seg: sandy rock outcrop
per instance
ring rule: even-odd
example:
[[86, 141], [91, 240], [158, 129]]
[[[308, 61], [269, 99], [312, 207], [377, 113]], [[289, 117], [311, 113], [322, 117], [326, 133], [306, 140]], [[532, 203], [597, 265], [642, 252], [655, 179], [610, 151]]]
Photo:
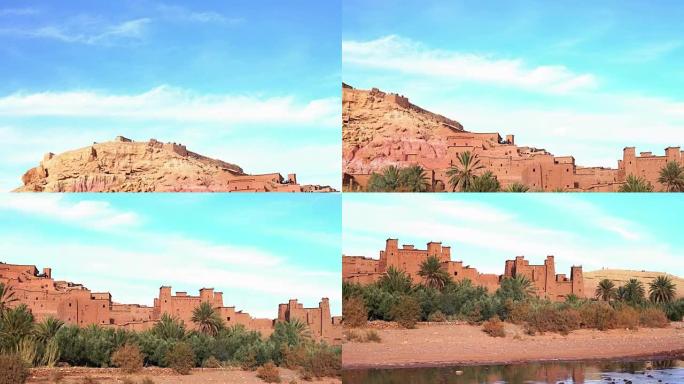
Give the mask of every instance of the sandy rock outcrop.
[[447, 137], [456, 132], [465, 132], [462, 125], [458, 122], [430, 112], [410, 103], [406, 97], [392, 93], [386, 93], [374, 88], [370, 90], [359, 90], [343, 84], [343, 166], [346, 173], [366, 173], [381, 169], [388, 165], [395, 164], [397, 155], [408, 160], [411, 156], [420, 157], [423, 163], [444, 158], [447, 154]]
[[23, 185], [13, 191], [18, 192], [217, 192], [234, 192], [238, 191], [261, 192], [273, 191], [302, 192], [334, 191], [329, 187], [314, 185], [298, 185], [295, 174], [290, 174], [286, 180], [278, 173], [255, 175], [246, 174], [240, 166], [219, 160], [209, 158], [187, 150], [186, 146], [175, 143], [163, 143], [154, 139], [144, 142], [138, 142], [119, 136], [113, 141], [101, 143], [94, 143], [90, 146], [58, 154], [47, 153], [38, 166], [27, 171], [22, 177]]

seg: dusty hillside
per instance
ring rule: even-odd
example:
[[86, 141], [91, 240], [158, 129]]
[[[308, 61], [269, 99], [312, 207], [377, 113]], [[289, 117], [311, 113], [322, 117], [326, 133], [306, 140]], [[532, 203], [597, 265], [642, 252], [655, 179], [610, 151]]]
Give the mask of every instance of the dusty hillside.
[[600, 270], [588, 272], [584, 272], [584, 280], [585, 292], [589, 295], [593, 294], [599, 281], [605, 278], [607, 278], [615, 282], [616, 287], [624, 284], [631, 278], [636, 278], [642, 282], [648, 293], [648, 284], [652, 280], [661, 275], [666, 275], [670, 276], [676, 285], [678, 297], [684, 297], [684, 279], [676, 276], [661, 272], [623, 270], [613, 269], [606, 269], [604, 270]]
[[395, 154], [414, 154], [437, 160], [446, 156], [447, 146], [446, 137], [455, 132], [464, 132], [462, 125], [458, 122], [427, 111], [410, 103], [408, 99], [400, 95], [383, 92], [377, 89], [367, 90], [358, 90], [343, 84], [343, 149], [344, 171], [352, 173], [365, 173], [383, 168], [396, 162], [389, 159]]
[[286, 180], [278, 173], [259, 175], [248, 175], [237, 165], [206, 157], [187, 150], [184, 145], [173, 143], [163, 143], [153, 139], [146, 142], [135, 142], [120, 136], [113, 141], [101, 143], [94, 143], [90, 146], [56, 155], [52, 153], [46, 154], [38, 166], [27, 171], [22, 177], [23, 185], [14, 192], [187, 192], [223, 192], [246, 191], [256, 192], [275, 191], [299, 192], [304, 191], [330, 191], [330, 188], [317, 186], [301, 186], [296, 183], [296, 176], [292, 175]]

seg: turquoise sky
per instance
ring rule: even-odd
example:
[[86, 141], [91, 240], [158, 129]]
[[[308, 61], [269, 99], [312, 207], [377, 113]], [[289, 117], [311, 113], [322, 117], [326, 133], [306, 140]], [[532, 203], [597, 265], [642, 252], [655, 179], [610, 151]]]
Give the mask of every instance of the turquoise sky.
[[665, 147], [682, 145], [681, 133], [684, 128], [684, 34], [684, 2], [672, 0], [657, 1], [613, 0], [580, 5], [574, 1], [452, 1], [349, 0], [343, 2], [343, 80], [356, 88], [377, 88], [404, 94], [420, 106], [459, 120], [468, 131], [514, 133], [518, 144], [545, 148], [558, 155], [574, 155], [578, 164], [616, 167], [624, 146], [636, 146], [638, 151], [650, 151], [662, 155]]
[[339, 185], [340, 139], [340, 2], [305, 0], [218, 1], [188, 2], [170, 0], [150, 1], [72, 1], [9, 0], [0, 4], [0, 140], [4, 144], [0, 164], [0, 191], [19, 187], [21, 174], [30, 167], [37, 165], [44, 153], [84, 147], [95, 141], [101, 142], [122, 135], [138, 140], [156, 139], [184, 143], [193, 151], [240, 165], [248, 172], [297, 172], [300, 182]]
[[340, 292], [341, 198], [339, 194], [314, 195], [286, 194], [123, 194], [15, 195], [5, 194], [0, 201], [0, 262], [35, 265], [39, 268], [53, 267], [53, 278], [80, 283], [94, 291], [110, 291], [117, 302], [151, 305], [161, 285], [171, 285], [176, 290], [196, 294], [201, 287], [211, 287], [224, 292], [224, 303], [259, 316], [277, 318], [277, 305], [295, 297], [307, 307], [316, 307], [322, 297], [329, 297], [334, 314], [341, 314]]
[[684, 238], [678, 225], [684, 212], [684, 200], [673, 194], [593, 194], [421, 194], [417, 195], [393, 194], [345, 194], [343, 204], [343, 254], [378, 258], [387, 238], [398, 238], [401, 244], [412, 244], [424, 250], [428, 241], [438, 241], [452, 247], [452, 260], [460, 260], [482, 272], [503, 274], [505, 260], [523, 255], [533, 264], [541, 264], [547, 255], [555, 255], [557, 273], [570, 274], [570, 265], [582, 265], [585, 271], [609, 268], [658, 271], [684, 276]]

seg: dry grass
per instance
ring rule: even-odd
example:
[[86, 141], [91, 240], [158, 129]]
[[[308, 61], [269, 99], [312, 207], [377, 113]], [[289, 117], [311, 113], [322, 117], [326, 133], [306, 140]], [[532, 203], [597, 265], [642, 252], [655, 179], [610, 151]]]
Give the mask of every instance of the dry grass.
[[256, 376], [264, 381], [268, 383], [280, 383], [281, 379], [279, 371], [277, 367], [272, 362], [268, 362], [261, 367], [257, 369], [257, 373]]
[[489, 320], [484, 322], [482, 327], [482, 331], [493, 337], [505, 337], [505, 333], [504, 326], [503, 322], [497, 317], [493, 317]]

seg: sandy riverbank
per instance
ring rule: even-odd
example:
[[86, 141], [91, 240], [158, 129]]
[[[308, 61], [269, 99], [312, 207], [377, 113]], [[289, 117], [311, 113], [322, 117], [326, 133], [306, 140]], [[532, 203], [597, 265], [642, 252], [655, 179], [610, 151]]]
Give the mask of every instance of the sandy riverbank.
[[506, 338], [493, 338], [481, 331], [481, 327], [464, 324], [431, 323], [418, 325], [417, 329], [408, 330], [398, 329], [388, 324], [375, 324], [371, 326], [381, 337], [381, 343], [344, 343], [342, 356], [343, 368], [384, 368], [418, 366], [465, 365], [474, 364], [501, 364], [519, 362], [563, 360], [616, 359], [640, 356], [684, 354], [684, 323], [673, 323], [670, 327], [661, 329], [643, 328], [636, 331], [624, 330], [599, 331], [593, 330], [577, 330], [566, 336], [550, 333], [528, 337], [518, 325], [506, 324]]
[[[188, 384], [207, 383], [256, 384], [264, 384], [262, 380], [256, 377], [256, 372], [233, 369], [194, 369], [190, 375], [179, 375], [170, 369], [154, 368], [144, 368], [142, 372], [127, 376], [117, 369], [70, 367], [72, 368], [41, 368], [32, 370], [32, 375], [27, 382], [28, 384], [51, 383], [51, 374], [57, 370], [65, 376], [59, 384], [83, 384], [86, 377], [94, 379], [96, 384], [122, 384], [124, 379], [127, 378], [138, 384], [146, 377], [150, 378], [157, 384]], [[302, 380], [296, 372], [284, 369], [280, 369], [281, 378], [283, 383], [310, 383], [341, 384], [341, 379], [331, 378], [309, 381]]]

